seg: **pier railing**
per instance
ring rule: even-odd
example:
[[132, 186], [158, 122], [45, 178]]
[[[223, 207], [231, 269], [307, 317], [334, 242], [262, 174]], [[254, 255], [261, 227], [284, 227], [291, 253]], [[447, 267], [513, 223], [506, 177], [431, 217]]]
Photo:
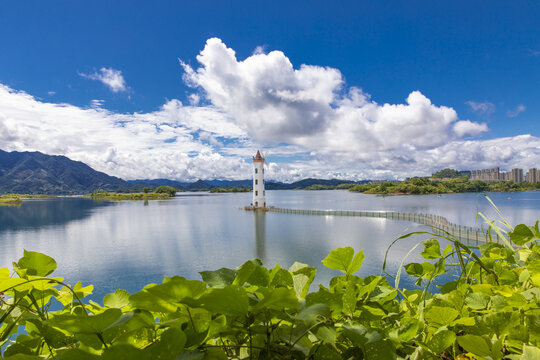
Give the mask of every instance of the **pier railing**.
[[291, 209], [271, 207], [266, 211], [281, 213], [332, 216], [350, 216], [365, 217], [382, 218], [407, 221], [418, 223], [432, 227], [434, 233], [441, 234], [448, 233], [459, 239], [463, 240], [481, 242], [487, 242], [492, 241], [498, 243], [502, 242], [498, 235], [493, 232], [491, 234], [479, 228], [475, 228], [456, 224], [450, 222], [444, 217], [430, 214], [410, 213], [387, 211], [371, 211], [349, 210], [317, 210]]

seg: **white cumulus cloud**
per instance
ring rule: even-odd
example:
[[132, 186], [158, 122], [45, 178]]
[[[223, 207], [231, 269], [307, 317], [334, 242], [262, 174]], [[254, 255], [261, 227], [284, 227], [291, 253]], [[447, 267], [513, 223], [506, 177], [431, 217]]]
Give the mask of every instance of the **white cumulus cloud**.
[[481, 102], [467, 101], [465, 104], [469, 106], [471, 110], [472, 111], [481, 115], [488, 115], [495, 112], [496, 107], [493, 103], [489, 102]]
[[474, 136], [487, 131], [487, 125], [459, 119], [457, 113], [452, 108], [435, 105], [419, 91], [412, 91], [404, 104], [379, 104], [370, 99], [370, 95], [357, 88], [346, 88], [344, 80], [339, 70], [327, 67], [303, 65], [296, 69], [282, 51], [272, 51], [266, 54], [259, 50], [244, 60], [238, 60], [234, 51], [226, 46], [219, 38], [208, 39], [205, 47], [197, 57], [200, 67], [195, 69], [184, 63], [185, 80], [192, 86], [203, 91], [209, 101], [224, 112], [253, 138], [268, 145], [285, 142], [302, 146], [309, 150], [329, 152], [349, 150], [354, 151], [376, 151], [412, 147], [416, 149], [427, 149], [442, 145], [453, 139], [468, 136]]
[[526, 108], [523, 104], [519, 104], [515, 109], [507, 111], [507, 116], [511, 118], [517, 117], [520, 113], [525, 111], [526, 109]]
[[100, 70], [90, 74], [80, 73], [78, 74], [85, 78], [99, 81], [106, 85], [112, 92], [116, 93], [120, 92], [124, 92], [128, 90], [126, 83], [121, 71], [112, 68], [108, 68], [102, 67]]

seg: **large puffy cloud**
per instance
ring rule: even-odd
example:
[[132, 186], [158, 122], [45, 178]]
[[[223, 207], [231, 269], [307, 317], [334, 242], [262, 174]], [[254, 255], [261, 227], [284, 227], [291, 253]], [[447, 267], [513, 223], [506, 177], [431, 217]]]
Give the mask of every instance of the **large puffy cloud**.
[[197, 59], [201, 65], [197, 70], [183, 63], [186, 81], [191, 85], [202, 89], [210, 102], [230, 115], [232, 119], [252, 137], [268, 144], [286, 142], [325, 152], [349, 150], [358, 151], [378, 151], [405, 148], [427, 149], [440, 146], [453, 139], [477, 135], [487, 130], [487, 125], [459, 119], [453, 108], [433, 105], [429, 99], [418, 91], [413, 91], [406, 100], [406, 104], [379, 104], [371, 100], [369, 95], [354, 87], [344, 94], [344, 81], [339, 70], [325, 67], [303, 65], [296, 70], [284, 53], [275, 50], [267, 54], [258, 52], [242, 61], [237, 59], [234, 51], [226, 46], [219, 38], [209, 39]]
[[68, 104], [50, 103], [0, 84], [0, 149], [23, 151], [33, 150], [62, 155], [85, 162], [98, 170], [128, 179], [153, 178], [167, 178], [180, 180], [211, 179], [246, 179], [251, 175], [250, 158], [258, 147], [270, 149], [270, 160], [267, 175], [272, 180], [291, 181], [308, 177], [354, 179], [386, 179], [428, 174], [443, 167], [468, 169], [498, 166], [504, 169], [515, 167], [537, 167], [540, 162], [540, 138], [530, 135], [484, 140], [472, 138], [487, 131], [487, 125], [460, 118], [452, 107], [435, 105], [420, 91], [412, 91], [402, 104], [380, 104], [372, 100], [369, 94], [356, 87], [347, 87], [340, 72], [332, 68], [303, 65], [296, 69], [282, 52], [276, 51], [265, 54], [260, 50], [243, 60], [238, 60], [233, 50], [227, 47], [218, 39], [210, 39], [197, 58], [201, 67], [193, 68], [184, 63], [185, 81], [196, 90], [188, 96], [190, 106], [174, 99], [166, 102], [158, 110], [146, 113], [118, 113], [106, 110], [103, 101], [89, 101], [90, 107], [82, 108]]
[[268, 54], [257, 53], [242, 61], [238, 61], [233, 50], [225, 46], [219, 39], [214, 38], [208, 40], [204, 49], [197, 58], [202, 66], [196, 70], [183, 63], [186, 73], [184, 79], [193, 86], [201, 87], [212, 104], [224, 110], [253, 137], [262, 141], [292, 141], [296, 138], [315, 133], [325, 128], [332, 114], [332, 104], [336, 94], [343, 82], [340, 72], [335, 69], [304, 65], [295, 70], [287, 57], [281, 51], [273, 51]]

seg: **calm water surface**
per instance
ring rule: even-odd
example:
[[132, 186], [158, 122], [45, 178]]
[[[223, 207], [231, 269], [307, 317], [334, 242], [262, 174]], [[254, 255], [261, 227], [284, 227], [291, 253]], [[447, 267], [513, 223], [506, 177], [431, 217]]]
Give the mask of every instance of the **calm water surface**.
[[[68, 198], [25, 201], [19, 208], [0, 206], [0, 267], [8, 266], [22, 256], [23, 249], [43, 252], [55, 258], [58, 263], [57, 276], [63, 276], [69, 284], [78, 281], [95, 284], [94, 299], [101, 300], [104, 294], [114, 291], [118, 287], [133, 292], [150, 282], [162, 282], [163, 276], [179, 275], [195, 279], [200, 278], [197, 272], [224, 267], [236, 267], [248, 259], [259, 258], [269, 267], [277, 263], [288, 268], [295, 260], [319, 267], [316, 281], [324, 283], [335, 273], [320, 266], [320, 261], [335, 247], [352, 246], [357, 250], [363, 249], [366, 257], [359, 275], [380, 274], [385, 252], [390, 242], [401, 234], [423, 228], [413, 223], [388, 219], [247, 212], [239, 209], [251, 202], [251, 193], [225, 194], [181, 193], [176, 198], [162, 201], [138, 202], [101, 202], [80, 198]], [[486, 200], [476, 194], [429, 195], [421, 196], [378, 196], [353, 193], [346, 191], [267, 191], [267, 203], [277, 207], [311, 209], [387, 210], [441, 215], [458, 224], [474, 226], [476, 211], [482, 211], [494, 216]], [[489, 195], [507, 218], [514, 224], [520, 222], [531, 224], [540, 218], [540, 192], [496, 193]], [[391, 252], [391, 271], [395, 272], [403, 256], [418, 239], [408, 239]]]

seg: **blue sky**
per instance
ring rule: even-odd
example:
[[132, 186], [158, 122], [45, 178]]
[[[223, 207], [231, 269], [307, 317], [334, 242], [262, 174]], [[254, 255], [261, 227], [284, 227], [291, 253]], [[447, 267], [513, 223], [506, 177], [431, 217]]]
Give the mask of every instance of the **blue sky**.
[[[127, 178], [167, 177], [185, 180], [202, 177], [249, 178], [249, 154], [259, 146], [271, 151], [269, 175], [284, 181], [306, 176], [366, 178], [400, 178], [413, 175], [425, 175], [440, 167], [475, 168], [492, 166], [511, 167], [540, 167], [539, 132], [540, 92], [540, 3], [535, 1], [405, 1], [298, 2], [208, 1], [186, 2], [97, 1], [89, 2], [57, 1], [53, 2], [3, 2], [0, 6], [0, 76], [5, 101], [0, 100], [0, 148], [7, 150], [33, 150], [61, 154], [83, 161], [100, 170]], [[90, 139], [98, 133], [94, 127], [83, 127], [91, 121], [110, 128], [114, 136]], [[235, 67], [213, 71], [224, 64], [225, 48], [234, 51]], [[406, 100], [414, 92], [420, 92], [419, 108], [408, 109]], [[344, 106], [344, 100], [351, 100], [351, 88], [361, 93], [364, 100]], [[23, 136], [31, 128], [42, 142]], [[207, 45], [208, 52], [202, 63], [196, 58]], [[272, 97], [256, 97], [256, 91], [276, 95]], [[313, 71], [297, 72], [304, 65], [312, 66]], [[271, 57], [272, 50], [280, 52], [283, 57]], [[121, 132], [118, 123], [129, 124]], [[273, 72], [284, 75], [272, 80]], [[199, 75], [187, 76], [186, 69]], [[208, 46], [208, 39], [220, 40]], [[79, 140], [64, 141], [62, 136]], [[155, 129], [154, 138], [147, 132]], [[397, 132], [391, 126], [405, 129]], [[268, 56], [266, 60], [253, 54]]]

